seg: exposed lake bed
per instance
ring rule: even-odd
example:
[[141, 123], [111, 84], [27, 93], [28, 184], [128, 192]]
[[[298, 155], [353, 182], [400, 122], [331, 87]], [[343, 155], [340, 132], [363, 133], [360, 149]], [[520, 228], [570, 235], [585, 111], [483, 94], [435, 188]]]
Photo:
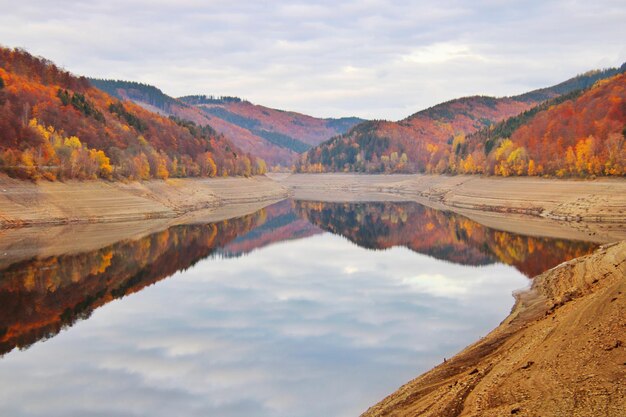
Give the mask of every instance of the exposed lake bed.
[[[184, 411], [184, 415], [265, 415], [269, 416], [356, 415], [414, 376], [439, 364], [498, 325], [511, 309], [514, 291], [528, 288], [528, 279], [554, 266], [593, 252], [599, 243], [610, 241], [624, 232], [620, 222], [581, 222], [595, 228], [561, 227], [559, 221], [526, 214], [487, 213], [487, 223], [519, 216], [501, 229], [484, 226], [478, 209], [466, 216], [442, 209], [445, 201], [425, 198], [426, 207], [398, 192], [394, 202], [390, 190], [378, 186], [376, 199], [360, 185], [317, 194], [323, 202], [310, 197], [271, 204], [271, 199], [254, 202], [255, 185], [243, 193], [240, 204], [222, 204], [169, 217], [122, 222], [23, 227], [4, 230], [2, 267], [3, 299], [20, 301], [4, 304], [2, 376], [7, 389], [0, 408], [21, 415], [40, 415], [46, 407], [60, 415], [78, 415], [106, 410], [105, 415], [129, 415], [134, 408], [167, 414]], [[76, 398], [69, 408], [54, 402], [55, 394], [48, 386], [63, 390], [63, 398]], [[52, 401], [39, 401], [40, 409], [19, 408], [33, 395]], [[10, 384], [18, 373], [24, 381], [48, 378], [48, 383]], [[511, 233], [508, 229], [535, 222], [525, 233]], [[302, 190], [282, 183], [276, 189], [290, 189], [295, 198]], [[102, 403], [103, 397], [119, 396], [119, 404]]]
[[[562, 262], [592, 252], [597, 244], [512, 234], [488, 228], [462, 216], [409, 202], [336, 203], [286, 200], [242, 216], [217, 222], [176, 225], [139, 237], [130, 237], [82, 252], [75, 247], [53, 255], [43, 250], [31, 259], [4, 259], [3, 288], [4, 302], [3, 351], [7, 352], [0, 362], [5, 398], [1, 408], [19, 415], [40, 414], [45, 408], [63, 416], [107, 411], [108, 415], [126, 415], [138, 407], [155, 415], [184, 411], [185, 415], [239, 415], [243, 413], [272, 416], [356, 415], [418, 373], [428, 370], [494, 328], [511, 309], [513, 291], [528, 287], [528, 277]], [[24, 409], [27, 397], [49, 398], [38, 403], [42, 409]], [[73, 237], [59, 233], [55, 241], [58, 248]], [[54, 402], [57, 397], [77, 399], [65, 405]], [[22, 384], [10, 383], [19, 373]], [[102, 400], [113, 397], [120, 399], [113, 404]], [[97, 225], [73, 225], [77, 229]]]

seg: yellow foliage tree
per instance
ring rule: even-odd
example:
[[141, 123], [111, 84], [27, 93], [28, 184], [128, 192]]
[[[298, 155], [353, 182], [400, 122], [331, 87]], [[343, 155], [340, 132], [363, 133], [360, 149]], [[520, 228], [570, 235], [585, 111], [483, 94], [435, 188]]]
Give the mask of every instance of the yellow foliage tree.
[[523, 147], [518, 147], [511, 151], [511, 152], [507, 158], [507, 164], [510, 168], [510, 173], [517, 175], [524, 175], [527, 171], [527, 158], [528, 160], [526, 149]]
[[257, 158], [256, 159], [257, 171], [259, 175], [262, 175], [266, 173], [267, 171], [267, 167], [266, 163], [263, 159]]
[[75, 136], [72, 136], [64, 139], [64, 146], [66, 146], [74, 149], [78, 149], [82, 147], [82, 144], [79, 138]]
[[94, 160], [97, 163], [99, 176], [110, 179], [113, 171], [113, 169], [110, 163], [110, 160], [102, 150], [91, 149], [89, 152], [90, 154], [90, 158]]

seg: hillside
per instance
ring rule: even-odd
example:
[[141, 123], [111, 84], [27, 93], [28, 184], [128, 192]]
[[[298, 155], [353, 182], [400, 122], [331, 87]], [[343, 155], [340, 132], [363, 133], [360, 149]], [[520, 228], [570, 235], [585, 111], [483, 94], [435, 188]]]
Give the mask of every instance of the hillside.
[[57, 67], [46, 59], [32, 56], [24, 50], [0, 48], [0, 171], [14, 177], [33, 179], [45, 178], [49, 180], [74, 178], [141, 179], [195, 176], [236, 175], [248, 175], [263, 172], [264, 162], [251, 158], [209, 127], [200, 127], [190, 122], [172, 119], [157, 115], [130, 102], [119, 100], [91, 86], [86, 78], [75, 76]]
[[482, 96], [467, 97], [453, 100], [416, 113], [398, 122], [382, 121], [373, 121], [361, 123], [342, 136], [337, 137], [309, 151], [301, 159], [297, 170], [301, 172], [346, 171], [369, 172], [419, 172], [444, 173], [457, 172], [455, 160], [468, 135], [529, 110], [547, 100], [582, 89], [588, 88], [598, 81], [615, 75], [626, 70], [625, 66], [619, 69], [611, 69], [589, 72], [554, 86], [511, 97], [497, 98]]
[[559, 176], [622, 175], [626, 174], [626, 143], [624, 139], [626, 132], [626, 74], [621, 74], [612, 78], [600, 81], [591, 88], [584, 91], [576, 91], [549, 101], [520, 115], [469, 136], [459, 150], [457, 158], [457, 172], [478, 172], [505, 176], [512, 175], [539, 175], [546, 174]]
[[298, 154], [307, 150], [334, 136], [344, 133], [364, 120], [352, 117], [333, 119], [318, 118], [294, 112], [278, 110], [254, 104], [236, 97], [217, 97], [199, 95], [182, 97], [178, 99], [168, 96], [156, 87], [140, 83], [127, 81], [91, 79], [92, 85], [120, 99], [130, 100], [147, 109], [193, 121], [200, 125], [209, 125], [230, 139], [243, 150], [264, 159], [272, 165], [290, 166], [297, 158]]
[[119, 99], [128, 100], [148, 110], [166, 115], [173, 115], [182, 119], [189, 120], [201, 126], [210, 126], [227, 136], [243, 150], [264, 159], [269, 165], [283, 164], [288, 165], [298, 156], [295, 151], [286, 147], [277, 146], [255, 135], [250, 131], [235, 124], [217, 117], [209, 115], [199, 108], [167, 95], [156, 87], [140, 83], [126, 81], [90, 79], [91, 83], [96, 87]]

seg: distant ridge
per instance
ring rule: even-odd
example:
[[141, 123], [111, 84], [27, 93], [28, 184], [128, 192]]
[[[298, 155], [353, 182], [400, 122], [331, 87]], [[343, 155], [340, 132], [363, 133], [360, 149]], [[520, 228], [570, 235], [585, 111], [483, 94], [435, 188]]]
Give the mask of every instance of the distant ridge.
[[354, 117], [323, 119], [283, 110], [274, 109], [252, 103], [242, 98], [229, 96], [193, 95], [176, 98], [169, 96], [156, 87], [136, 82], [117, 80], [90, 79], [91, 83], [98, 88], [118, 98], [132, 101], [149, 110], [166, 115], [170, 115], [193, 121], [201, 125], [209, 125], [226, 136], [245, 151], [262, 158], [272, 165], [290, 166], [296, 161], [299, 154], [332, 137], [343, 133], [364, 120]]

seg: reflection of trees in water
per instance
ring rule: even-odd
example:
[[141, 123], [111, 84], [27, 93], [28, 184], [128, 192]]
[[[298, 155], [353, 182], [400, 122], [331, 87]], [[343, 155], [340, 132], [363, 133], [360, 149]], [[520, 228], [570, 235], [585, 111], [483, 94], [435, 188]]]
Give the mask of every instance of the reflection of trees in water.
[[483, 265], [499, 261], [514, 266], [527, 276], [532, 277], [567, 260], [592, 252], [596, 245], [592, 243], [526, 236], [490, 229], [462, 216], [450, 212], [434, 210], [416, 203], [397, 203], [387, 202], [365, 203], [330, 203], [303, 201], [296, 201], [294, 207], [298, 213], [320, 228], [346, 237], [360, 246], [372, 249], [384, 249], [396, 246], [404, 246], [414, 251], [432, 256], [439, 259], [466, 265]]
[[91, 252], [34, 259], [13, 264], [0, 273], [0, 353], [5, 353], [16, 347], [24, 348], [35, 342], [55, 335], [63, 328], [89, 316], [94, 309], [112, 300], [137, 291], [177, 272], [190, 267], [239, 235], [248, 231], [264, 221], [266, 211], [262, 210], [255, 214], [211, 224], [175, 226], [137, 240], [126, 240]]
[[499, 261], [513, 265], [528, 276], [533, 276], [561, 262], [593, 251], [594, 244], [554, 239], [526, 237], [489, 229], [461, 216], [428, 208], [415, 203], [329, 203], [284, 201], [251, 215], [211, 224], [178, 226], [135, 240], [125, 240], [91, 252], [33, 259], [13, 264], [0, 272], [0, 354], [18, 347], [24, 348], [39, 340], [54, 336], [63, 328], [89, 316], [94, 309], [112, 300], [140, 290], [211, 255], [236, 256], [275, 242], [317, 234], [320, 228], [345, 237], [364, 248], [381, 249], [400, 246], [441, 259], [466, 265], [483, 265]]

